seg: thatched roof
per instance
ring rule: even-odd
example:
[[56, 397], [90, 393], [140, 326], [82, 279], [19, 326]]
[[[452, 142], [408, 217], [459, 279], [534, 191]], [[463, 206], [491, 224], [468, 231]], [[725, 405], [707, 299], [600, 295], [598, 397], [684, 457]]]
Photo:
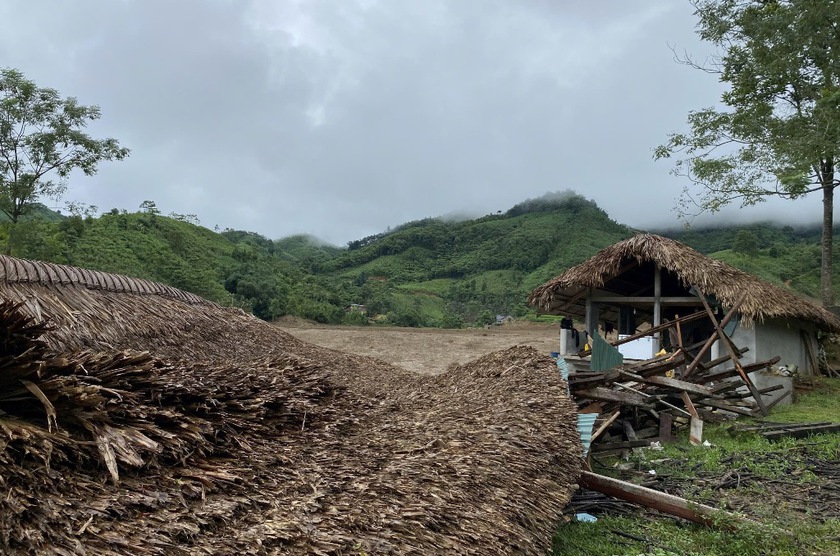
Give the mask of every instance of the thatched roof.
[[784, 289], [718, 260], [706, 256], [680, 242], [653, 234], [640, 234], [601, 250], [589, 259], [533, 290], [529, 297], [529, 304], [547, 311], [560, 300], [570, 299], [583, 288], [602, 288], [632, 262], [645, 263], [650, 262], [675, 275], [684, 287], [696, 286], [703, 295], [715, 297], [724, 307], [733, 305], [744, 291], [748, 295], [739, 310], [743, 323], [748, 326], [753, 322], [775, 317], [800, 319], [816, 323], [820, 328], [840, 333], [840, 319], [821, 307]]
[[78, 269], [0, 258], [6, 279], [0, 279], [0, 515], [0, 554], [292, 554], [547, 553], [563, 508], [576, 486], [581, 460], [574, 406], [551, 359], [527, 347], [513, 347], [436, 376], [415, 375], [376, 360], [311, 346], [239, 310], [225, 308], [152, 283], [137, 292], [132, 284], [106, 274], [90, 279]]

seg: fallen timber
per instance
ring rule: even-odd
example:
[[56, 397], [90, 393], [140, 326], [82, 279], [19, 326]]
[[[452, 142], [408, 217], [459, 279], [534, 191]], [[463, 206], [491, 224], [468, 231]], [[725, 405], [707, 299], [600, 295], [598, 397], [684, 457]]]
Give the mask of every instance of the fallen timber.
[[[633, 340], [671, 329], [675, 331], [676, 345], [674, 351], [639, 361], [627, 361], [611, 369], [595, 372], [580, 370], [580, 363], [575, 364], [569, 376], [570, 390], [581, 411], [601, 413], [602, 417], [595, 422], [593, 441], [601, 442], [604, 446], [593, 445], [593, 452], [625, 450], [659, 441], [671, 441], [675, 428], [691, 425], [693, 443], [701, 442], [702, 420], [718, 414], [733, 416], [762, 416], [785, 396], [778, 397], [771, 403], [763, 398], [781, 389], [781, 385], [759, 388], [755, 387], [749, 377], [750, 373], [770, 368], [779, 362], [780, 357], [743, 365], [740, 360], [749, 348], [736, 346], [723, 329], [732, 318], [743, 299], [743, 295], [719, 322], [706, 301], [703, 310], [662, 324], [631, 336], [609, 343], [614, 347]], [[708, 319], [714, 330], [710, 338], [689, 346], [683, 345], [680, 325], [703, 318]], [[626, 430], [616, 424], [621, 415], [634, 422], [641, 436], [629, 436]], [[725, 346], [725, 354], [714, 359], [703, 361], [715, 339]], [[580, 354], [592, 354], [587, 350]]]
[[691, 502], [683, 498], [645, 487], [588, 471], [584, 471], [581, 476], [580, 486], [590, 490], [650, 508], [703, 525], [714, 525], [726, 519], [732, 525], [745, 520], [744, 518], [707, 505]]

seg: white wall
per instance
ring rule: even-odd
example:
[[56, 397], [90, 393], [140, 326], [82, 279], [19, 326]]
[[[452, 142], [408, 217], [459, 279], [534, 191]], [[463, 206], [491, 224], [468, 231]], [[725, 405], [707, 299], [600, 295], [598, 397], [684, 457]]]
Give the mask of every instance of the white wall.
[[789, 365], [794, 364], [799, 368], [800, 374], [804, 375], [808, 372], [809, 364], [805, 346], [800, 334], [800, 330], [805, 330], [807, 334], [812, 347], [812, 354], [817, 355], [816, 328], [814, 324], [797, 320], [771, 319], [756, 327], [756, 346], [757, 360], [765, 360], [777, 355], [781, 357], [778, 365]]
[[[804, 329], [808, 334], [813, 353], [817, 354], [816, 327], [813, 323], [798, 320], [778, 319], [769, 319], [761, 323], [756, 323], [750, 328], [745, 328], [739, 324], [731, 337], [736, 346], [740, 348], [748, 347], [749, 351], [741, 357], [741, 363], [745, 365], [770, 359], [778, 355], [782, 358], [777, 365], [787, 365], [794, 364], [800, 369], [800, 373], [805, 373], [809, 366], [804, 344], [800, 336], [800, 330]], [[717, 340], [711, 349], [713, 359], [728, 354], [724, 346]]]
[[[730, 337], [737, 348], [742, 348], [747, 347], [750, 349], [741, 357], [740, 362], [745, 365], [756, 362], [763, 359], [757, 357], [757, 346], [756, 327], [746, 328], [739, 323]], [[711, 359], [716, 359], [723, 356], [728, 356], [729, 353], [725, 346], [724, 347], [719, 340], [712, 345], [711, 352]], [[723, 370], [732, 366], [728, 363], [725, 363], [720, 366], [716, 367], [716, 370]]]

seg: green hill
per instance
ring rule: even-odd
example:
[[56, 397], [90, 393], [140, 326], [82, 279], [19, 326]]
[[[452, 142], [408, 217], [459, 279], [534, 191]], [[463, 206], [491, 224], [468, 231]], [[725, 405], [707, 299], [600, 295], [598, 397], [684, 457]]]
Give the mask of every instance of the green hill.
[[479, 323], [493, 322], [496, 314], [524, 315], [528, 310], [524, 302], [530, 290], [568, 267], [585, 259], [599, 249], [631, 235], [631, 230], [614, 222], [595, 203], [568, 192], [530, 200], [515, 206], [505, 213], [488, 215], [477, 219], [454, 222], [431, 218], [408, 223], [390, 232], [350, 243], [347, 251], [321, 265], [319, 272], [336, 280], [348, 279], [356, 286], [354, 302], [365, 304], [372, 312], [386, 316], [390, 322], [402, 325], [457, 325], [462, 322]]
[[[306, 234], [273, 240], [252, 232], [229, 229], [219, 233], [200, 227], [182, 215], [162, 216], [153, 208], [137, 214], [114, 210], [98, 217], [64, 216], [48, 211], [20, 222], [14, 233], [14, 255], [141, 277], [163, 282], [198, 294], [222, 304], [239, 306], [267, 320], [290, 314], [321, 322], [361, 324], [373, 316], [377, 321], [404, 326], [455, 326], [493, 323], [496, 314], [523, 316], [532, 311], [524, 303], [531, 289], [594, 254], [599, 249], [630, 236], [634, 231], [611, 220], [595, 203], [569, 191], [524, 201], [506, 212], [458, 221], [430, 218], [404, 224], [393, 230], [350, 242], [346, 248], [334, 247]], [[796, 228], [765, 223], [734, 227], [657, 231], [803, 295], [817, 296], [819, 283], [819, 228], [815, 226]], [[9, 222], [0, 222], [0, 240], [8, 238]], [[367, 315], [344, 308], [357, 303], [367, 307]]]

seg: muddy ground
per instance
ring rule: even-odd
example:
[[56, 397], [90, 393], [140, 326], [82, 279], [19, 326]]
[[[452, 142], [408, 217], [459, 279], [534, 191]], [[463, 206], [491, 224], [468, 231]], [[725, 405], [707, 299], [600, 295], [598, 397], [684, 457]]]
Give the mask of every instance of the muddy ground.
[[371, 356], [415, 372], [433, 374], [444, 372], [452, 363], [462, 364], [473, 360], [485, 354], [517, 345], [529, 345], [547, 354], [559, 348], [559, 327], [555, 325], [528, 323], [517, 323], [480, 329], [423, 329], [373, 326], [361, 327], [320, 325], [296, 319], [288, 319], [276, 323], [279, 327], [301, 340], [321, 346], [361, 355]]

